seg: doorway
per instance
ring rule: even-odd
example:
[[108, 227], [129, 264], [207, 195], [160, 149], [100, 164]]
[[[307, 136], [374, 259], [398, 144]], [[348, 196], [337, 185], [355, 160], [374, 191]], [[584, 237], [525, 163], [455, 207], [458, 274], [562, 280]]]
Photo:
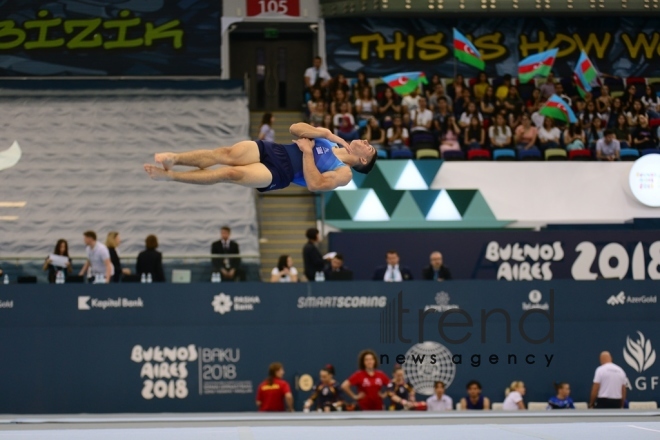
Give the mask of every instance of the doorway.
[[288, 34], [276, 39], [265, 39], [263, 34], [247, 33], [231, 33], [230, 72], [232, 79], [244, 79], [246, 72], [249, 77], [250, 97], [250, 110], [267, 112], [289, 110], [300, 110], [303, 102], [304, 82], [303, 76], [306, 68], [312, 66], [313, 52], [313, 37], [311, 33], [301, 34]]

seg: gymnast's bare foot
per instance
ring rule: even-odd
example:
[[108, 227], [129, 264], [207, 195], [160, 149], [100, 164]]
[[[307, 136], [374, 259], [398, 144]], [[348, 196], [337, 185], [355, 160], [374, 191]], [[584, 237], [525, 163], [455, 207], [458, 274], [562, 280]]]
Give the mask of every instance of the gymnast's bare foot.
[[149, 174], [150, 178], [157, 181], [167, 181], [172, 180], [171, 172], [167, 170], [154, 165], [149, 164], [145, 164], [144, 167], [145, 171]]
[[155, 157], [155, 162], [161, 164], [165, 170], [171, 170], [175, 164], [176, 160], [176, 154], [167, 152], [168, 153], [159, 153], [155, 154], [154, 159]]

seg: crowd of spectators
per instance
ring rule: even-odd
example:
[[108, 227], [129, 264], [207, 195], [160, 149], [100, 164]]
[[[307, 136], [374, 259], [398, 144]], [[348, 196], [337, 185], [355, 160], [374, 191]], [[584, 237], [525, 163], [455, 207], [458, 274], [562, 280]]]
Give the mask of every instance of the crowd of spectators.
[[[341, 73], [331, 77], [322, 67], [322, 60], [317, 57], [305, 74], [307, 89], [306, 107], [310, 124], [327, 128], [345, 140], [365, 139], [377, 148], [380, 158], [442, 157], [448, 160], [472, 159], [481, 160], [518, 158], [526, 160], [578, 158], [582, 159], [617, 160], [622, 156], [635, 156], [657, 149], [660, 129], [660, 99], [657, 88], [660, 84], [647, 84], [644, 79], [621, 79], [608, 76], [603, 79], [603, 84], [581, 98], [572, 79], [557, 80], [553, 75], [523, 85], [509, 75], [489, 79], [483, 71], [475, 78], [466, 79], [461, 74], [450, 80], [433, 75], [426, 84], [404, 96], [400, 96], [378, 78], [367, 78], [363, 72], [358, 72], [356, 78], [348, 79]], [[543, 116], [538, 112], [553, 93], [559, 95], [573, 108], [578, 121], [571, 124]], [[495, 154], [500, 149], [508, 152]]]

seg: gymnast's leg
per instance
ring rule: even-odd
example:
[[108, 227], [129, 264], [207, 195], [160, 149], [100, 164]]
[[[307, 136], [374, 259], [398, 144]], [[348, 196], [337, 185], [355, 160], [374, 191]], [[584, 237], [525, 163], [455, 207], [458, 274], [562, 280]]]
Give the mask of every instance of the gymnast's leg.
[[241, 166], [229, 166], [213, 169], [204, 169], [185, 171], [181, 171], [167, 170], [158, 166], [150, 164], [145, 164], [144, 169], [153, 180], [162, 181], [174, 181], [184, 183], [203, 185], [209, 185], [224, 182], [231, 183], [251, 188], [261, 188], [268, 187], [272, 181], [272, 174], [265, 165], [258, 163]]
[[241, 141], [230, 147], [222, 147], [211, 150], [197, 150], [181, 153], [174, 153], [168, 152], [155, 154], [155, 162], [161, 164], [165, 170], [170, 170], [176, 165], [190, 166], [202, 169], [208, 168], [215, 165], [241, 166], [259, 163], [260, 159], [259, 149], [255, 141]]

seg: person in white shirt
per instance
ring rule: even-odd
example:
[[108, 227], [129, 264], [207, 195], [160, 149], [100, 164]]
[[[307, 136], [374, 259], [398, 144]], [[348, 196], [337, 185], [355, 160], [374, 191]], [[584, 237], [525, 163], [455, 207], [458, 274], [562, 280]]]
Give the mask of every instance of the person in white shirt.
[[628, 379], [623, 369], [612, 362], [612, 357], [609, 352], [605, 351], [600, 354], [600, 366], [596, 369], [592, 387], [590, 402], [589, 408], [606, 409], [623, 409], [626, 397]]
[[259, 140], [263, 140], [269, 142], [275, 142], [275, 132], [273, 128], [273, 124], [276, 118], [270, 113], [265, 113], [262, 118], [262, 125], [261, 125], [258, 137]]
[[418, 89], [414, 89], [409, 95], [404, 96], [401, 103], [403, 107], [403, 113], [409, 113], [414, 110], [418, 109], [418, 104], [421, 97], [418, 93]]
[[393, 125], [387, 129], [386, 135], [389, 147], [396, 149], [400, 149], [407, 148], [407, 145], [409, 137], [409, 133], [407, 128], [402, 126], [402, 120], [401, 116], [397, 115], [393, 119]]
[[271, 282], [298, 282], [298, 273], [297, 269], [293, 265], [293, 259], [288, 255], [280, 255], [278, 262], [277, 267], [273, 268], [271, 272]]
[[86, 249], [87, 259], [78, 275], [83, 276], [90, 270], [91, 276], [96, 280], [97, 277], [103, 277], [106, 283], [110, 283], [111, 279], [114, 274], [114, 267], [111, 262], [109, 250], [105, 245], [97, 241], [97, 237], [95, 232], [90, 230], [83, 233]]
[[419, 131], [429, 131], [431, 127], [433, 120], [433, 114], [427, 107], [426, 98], [420, 97], [418, 101], [418, 109], [410, 111], [411, 129], [412, 132]]
[[498, 113], [495, 118], [495, 124], [490, 126], [488, 132], [491, 145], [494, 148], [507, 148], [511, 146], [511, 142], [512, 134], [511, 130], [507, 124], [504, 115], [500, 113]]
[[435, 394], [426, 400], [427, 407], [427, 411], [432, 412], [450, 411], [453, 410], [453, 399], [445, 394], [445, 384], [441, 381], [435, 381], [434, 386]]
[[515, 381], [505, 390], [506, 397], [503, 403], [503, 410], [526, 410], [525, 405], [523, 399], [526, 391], [524, 383], [521, 381]]
[[545, 116], [542, 127], [538, 131], [538, 137], [541, 150], [543, 151], [550, 148], [558, 148], [561, 134], [559, 129], [554, 125], [554, 119]]
[[325, 87], [328, 83], [331, 78], [329, 74], [326, 69], [322, 68], [322, 58], [317, 56], [314, 59], [312, 67], [306, 69], [305, 74], [304, 72], [305, 87], [310, 90], [314, 87]]

